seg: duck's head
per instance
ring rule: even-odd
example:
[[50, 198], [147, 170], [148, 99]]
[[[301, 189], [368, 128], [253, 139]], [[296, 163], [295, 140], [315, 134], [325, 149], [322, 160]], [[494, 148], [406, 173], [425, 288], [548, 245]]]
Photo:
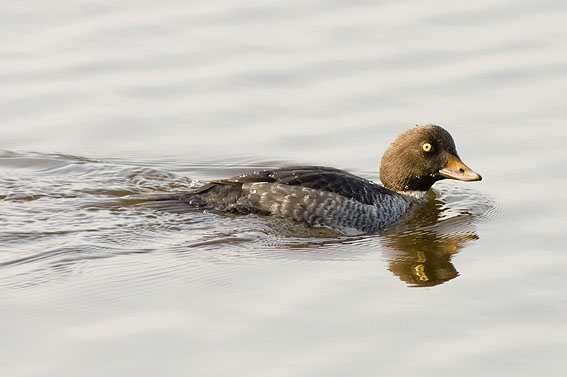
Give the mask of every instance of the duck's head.
[[380, 178], [384, 186], [389, 189], [400, 192], [415, 191], [426, 191], [437, 181], [444, 179], [454, 179], [464, 181], [481, 181], [481, 176], [465, 165], [459, 157], [453, 139], [448, 131], [439, 126], [433, 125], [417, 126], [401, 134], [389, 147], [383, 155], [380, 168]]

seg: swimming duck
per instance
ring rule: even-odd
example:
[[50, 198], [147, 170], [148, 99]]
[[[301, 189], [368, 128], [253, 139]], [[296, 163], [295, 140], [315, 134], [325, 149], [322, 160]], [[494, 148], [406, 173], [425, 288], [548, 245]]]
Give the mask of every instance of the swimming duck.
[[398, 136], [385, 152], [381, 161], [380, 172], [381, 185], [375, 183], [339, 169], [317, 166], [299, 166], [259, 171], [230, 178], [210, 181], [204, 185], [189, 192], [160, 199], [183, 201], [192, 206], [239, 213], [256, 213], [288, 218], [317, 227], [326, 227], [347, 234], [356, 234], [372, 232], [388, 226], [400, 218], [417, 201], [416, 197], [428, 191], [435, 182], [444, 179], [454, 179], [464, 181], [480, 181], [482, 177], [465, 165], [459, 157], [452, 136], [443, 128], [437, 125], [415, 126]]

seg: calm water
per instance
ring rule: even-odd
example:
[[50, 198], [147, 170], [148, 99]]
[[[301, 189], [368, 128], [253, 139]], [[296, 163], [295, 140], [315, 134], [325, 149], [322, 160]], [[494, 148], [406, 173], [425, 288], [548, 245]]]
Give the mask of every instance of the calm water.
[[[0, 366], [4, 376], [347, 376], [505, 376], [567, 376], [567, 274], [567, 179], [562, 170], [567, 162], [567, 4], [562, 1], [478, 1], [466, 6], [455, 2], [381, 1], [215, 1], [189, 2], [174, 0], [129, 3], [112, 1], [5, 2], [0, 5]], [[479, 183], [438, 182], [417, 214], [376, 235], [346, 237], [277, 219], [192, 212], [160, 211], [131, 199], [134, 194], [188, 189], [209, 178], [225, 177], [259, 168], [301, 164], [336, 166], [376, 181], [381, 153], [398, 134], [415, 124], [440, 123], [453, 134], [462, 159], [485, 178]]]

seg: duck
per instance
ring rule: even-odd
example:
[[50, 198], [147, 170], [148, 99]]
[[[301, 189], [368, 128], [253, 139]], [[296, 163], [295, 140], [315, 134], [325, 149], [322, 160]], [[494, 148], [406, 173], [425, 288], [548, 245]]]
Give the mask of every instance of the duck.
[[436, 182], [446, 179], [465, 181], [480, 181], [482, 177], [463, 163], [457, 152], [454, 140], [449, 132], [440, 126], [431, 124], [411, 128], [399, 135], [386, 150], [381, 160], [379, 172], [381, 185], [343, 170], [321, 166], [293, 166], [274, 169], [259, 170], [229, 178], [210, 180], [201, 186], [184, 193], [154, 197], [153, 200], [173, 200], [194, 208], [224, 212], [266, 215], [289, 219], [316, 227], [323, 227], [348, 235], [375, 232], [394, 223], [410, 210]]

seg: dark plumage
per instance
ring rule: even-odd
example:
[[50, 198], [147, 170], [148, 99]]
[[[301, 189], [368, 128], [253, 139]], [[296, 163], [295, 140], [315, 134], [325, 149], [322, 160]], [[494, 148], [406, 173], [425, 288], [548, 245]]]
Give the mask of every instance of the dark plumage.
[[393, 223], [408, 210], [415, 201], [412, 192], [426, 192], [436, 181], [447, 178], [469, 181], [481, 180], [481, 177], [460, 161], [451, 135], [439, 126], [430, 125], [413, 128], [403, 133], [392, 143], [383, 156], [380, 169], [380, 176], [383, 186], [338, 169], [315, 166], [293, 167], [260, 171], [231, 178], [212, 181], [190, 192], [149, 197], [154, 200], [180, 201], [194, 207], [241, 213], [256, 213], [289, 218], [316, 226], [327, 227], [348, 234], [372, 232]]

